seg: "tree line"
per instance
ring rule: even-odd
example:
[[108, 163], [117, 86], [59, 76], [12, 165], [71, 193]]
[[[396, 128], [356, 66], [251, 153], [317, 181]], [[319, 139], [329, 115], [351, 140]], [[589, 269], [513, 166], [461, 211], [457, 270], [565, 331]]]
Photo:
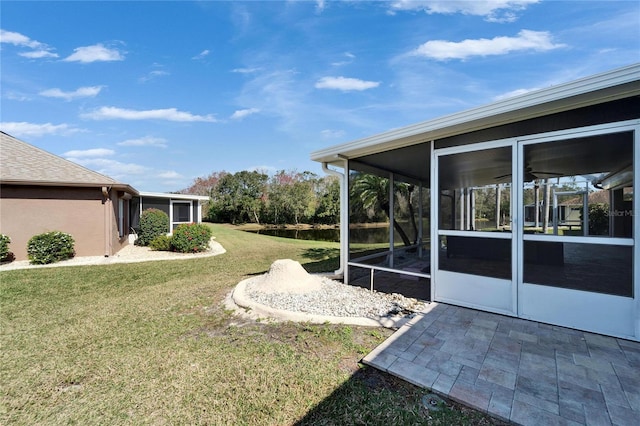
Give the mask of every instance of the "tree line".
[[224, 172], [213, 172], [208, 176], [195, 179], [191, 186], [180, 191], [182, 193], [209, 196], [210, 200], [207, 207], [206, 217], [209, 221], [234, 224], [249, 223], [282, 225], [289, 224], [335, 224], [339, 222], [340, 199], [339, 180], [333, 176], [320, 177], [309, 171], [300, 172], [280, 170], [271, 176], [261, 171], [242, 171], [234, 173]]

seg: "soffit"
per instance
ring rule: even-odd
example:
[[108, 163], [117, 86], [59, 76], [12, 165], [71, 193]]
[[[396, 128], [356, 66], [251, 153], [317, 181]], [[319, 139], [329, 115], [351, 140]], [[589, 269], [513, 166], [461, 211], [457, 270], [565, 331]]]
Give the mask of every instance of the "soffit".
[[[633, 140], [631, 132], [577, 138], [563, 141], [527, 145], [524, 150], [525, 180], [568, 177], [613, 172], [623, 169], [632, 164]], [[512, 182], [512, 151], [510, 146], [492, 149], [440, 156], [439, 163], [440, 187], [446, 189], [480, 186]]]

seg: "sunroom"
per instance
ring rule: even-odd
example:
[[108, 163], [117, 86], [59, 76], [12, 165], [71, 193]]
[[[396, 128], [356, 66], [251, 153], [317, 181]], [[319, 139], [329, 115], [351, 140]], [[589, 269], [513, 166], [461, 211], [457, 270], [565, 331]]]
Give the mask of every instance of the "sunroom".
[[198, 223], [202, 222], [202, 204], [208, 202], [209, 197], [189, 194], [177, 194], [150, 192], [140, 192], [139, 196], [132, 199], [129, 207], [131, 227], [135, 229], [139, 229], [140, 216], [145, 209], [154, 208], [165, 212], [169, 218], [170, 228], [171, 233], [179, 224]]
[[[638, 185], [640, 152], [640, 64], [629, 66], [466, 111], [314, 152], [311, 158], [322, 163], [327, 172], [341, 176], [341, 270], [346, 283], [358, 283], [377, 290], [409, 289], [411, 296], [640, 341], [640, 280], [638, 276], [638, 216], [633, 214], [640, 207], [632, 189]], [[381, 227], [383, 238], [361, 239], [362, 228]]]

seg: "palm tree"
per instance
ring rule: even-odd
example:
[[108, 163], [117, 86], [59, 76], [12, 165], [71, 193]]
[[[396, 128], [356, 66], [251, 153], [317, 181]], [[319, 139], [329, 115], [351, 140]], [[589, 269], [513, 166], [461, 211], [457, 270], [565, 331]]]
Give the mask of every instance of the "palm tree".
[[[363, 209], [373, 208], [377, 207], [383, 211], [389, 217], [390, 204], [389, 199], [389, 179], [369, 174], [362, 173], [357, 175], [351, 188], [351, 197], [358, 200]], [[414, 188], [412, 185], [401, 183], [395, 185], [396, 190], [406, 195], [409, 201], [411, 218], [415, 223], [415, 218], [410, 200], [410, 195]], [[400, 225], [394, 218], [393, 223], [393, 227], [398, 233], [402, 239], [405, 246], [410, 246], [411, 242], [405, 232]], [[418, 229], [414, 222], [414, 228]]]

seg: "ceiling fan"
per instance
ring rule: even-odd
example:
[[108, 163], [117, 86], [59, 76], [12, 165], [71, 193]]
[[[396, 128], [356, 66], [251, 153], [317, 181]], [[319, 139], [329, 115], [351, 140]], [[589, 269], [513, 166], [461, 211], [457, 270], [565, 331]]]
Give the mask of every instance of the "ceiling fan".
[[[528, 182], [539, 179], [546, 179], [551, 178], [560, 177], [564, 176], [564, 173], [547, 171], [543, 171], [533, 170], [531, 166], [527, 165], [524, 172], [524, 181]], [[510, 173], [494, 177], [497, 181], [503, 180], [508, 177], [510, 178], [513, 174]]]

